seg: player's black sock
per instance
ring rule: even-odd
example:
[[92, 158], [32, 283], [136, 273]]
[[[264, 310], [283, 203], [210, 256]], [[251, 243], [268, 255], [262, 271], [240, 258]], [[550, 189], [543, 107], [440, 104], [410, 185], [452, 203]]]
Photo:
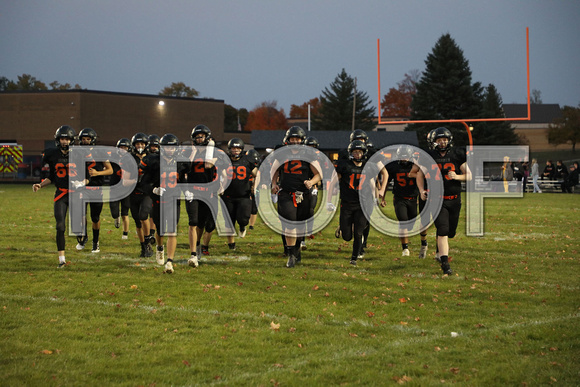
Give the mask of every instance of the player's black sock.
[[95, 243], [99, 241], [99, 239], [100, 229], [94, 229], [92, 230], [93, 232], [93, 243]]
[[448, 257], [447, 255], [444, 255], [440, 256], [440, 259], [442, 264], [447, 263], [448, 263]]
[[128, 235], [128, 232], [123, 232], [123, 234], [124, 236]]
[[157, 247], [157, 251], [164, 251], [164, 246], [162, 245], [158, 246]]
[[421, 245], [423, 246], [427, 246], [428, 244], [427, 240], [421, 240]]
[[402, 243], [401, 246], [402, 244], [402, 248], [403, 250], [408, 249], [408, 243]]

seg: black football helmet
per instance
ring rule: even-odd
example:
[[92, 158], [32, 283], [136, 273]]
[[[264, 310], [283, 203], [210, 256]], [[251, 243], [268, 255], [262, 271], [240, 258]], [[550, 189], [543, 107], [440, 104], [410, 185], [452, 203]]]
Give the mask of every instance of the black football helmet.
[[359, 129], [355, 129], [350, 135], [350, 140], [351, 144], [354, 140], [360, 140], [366, 143], [368, 141], [368, 137], [367, 133], [363, 130]]
[[[449, 150], [453, 145], [453, 136], [450, 130], [444, 127], [440, 127], [431, 131], [428, 135], [428, 142], [430, 143], [431, 149], [436, 150], [441, 152]], [[448, 140], [447, 146], [443, 147], [439, 146], [436, 142], [440, 138], [447, 138]]]
[[[70, 145], [74, 145], [75, 141], [75, 136], [76, 134], [73, 128], [67, 125], [63, 125], [56, 130], [54, 137], [55, 141], [55, 145], [62, 150], [68, 150]], [[67, 138], [71, 139], [69, 145], [65, 146], [61, 146], [60, 142], [60, 138]]]
[[366, 144], [369, 151], [372, 150], [374, 150], [374, 145], [373, 143], [370, 139], [366, 141]]
[[363, 153], [362, 158], [356, 161], [361, 161], [365, 159], [367, 155], [368, 149], [366, 143], [361, 140], [354, 140], [349, 144], [348, 148], [349, 158], [352, 160], [357, 160], [352, 156], [353, 151], [357, 150], [361, 150]]
[[91, 128], [86, 128], [82, 129], [78, 136], [80, 145], [85, 145], [81, 142], [83, 137], [89, 137], [91, 142], [87, 145], [95, 145], [96, 143], [97, 138], [97, 134], [95, 130]]
[[[133, 147], [133, 148], [137, 153], [141, 153], [145, 152], [146, 149], [148, 144], [148, 136], [145, 134], [141, 132], [135, 134], [132, 138], [131, 143]], [[146, 145], [145, 146], [142, 150], [139, 150], [136, 146], [137, 142], [138, 144], [140, 142]]]
[[128, 151], [131, 151], [132, 147], [130, 140], [126, 138], [122, 138], [120, 139], [119, 139], [116, 145], [117, 148], [124, 146], [128, 148]]
[[314, 137], [312, 136], [308, 136], [310, 137], [307, 137], [304, 143], [305, 145], [316, 148], [317, 149], [319, 148], [319, 144], [318, 140]]
[[[153, 134], [149, 136], [148, 141], [148, 152], [153, 153], [157, 153], [160, 151], [158, 151], [160, 143], [160, 137], [157, 135]], [[157, 148], [155, 151], [151, 149], [154, 146], [158, 147]]]
[[[191, 136], [192, 142], [193, 140], [193, 145], [203, 145], [207, 146], [210, 140], [211, 136], [211, 131], [207, 126], [203, 125], [197, 125], [192, 129]], [[195, 138], [196, 137], [201, 134], [205, 134], [205, 138], [204, 141], [200, 144], [196, 143]]]
[[169, 133], [164, 135], [163, 136], [159, 141], [159, 145], [166, 146], [177, 146], [179, 145], [179, 141], [177, 137], [177, 136], [174, 135]]
[[398, 147], [396, 154], [398, 161], [401, 165], [407, 165], [412, 162], [411, 161], [413, 157], [414, 153], [412, 149], [409, 145], [402, 145]]
[[246, 158], [257, 167], [259, 166], [261, 159], [260, 154], [255, 149], [251, 149], [246, 152]]
[[240, 148], [241, 150], [240, 155], [239, 153], [238, 158], [242, 156], [244, 149], [245, 145], [243, 141], [239, 138], [231, 138], [233, 139], [229, 140], [227, 146], [229, 155], [232, 156], [231, 149], [234, 148]]
[[284, 139], [284, 144], [286, 145], [290, 145], [289, 140], [291, 138], [299, 138], [300, 140], [300, 144], [304, 144], [306, 137], [306, 135], [305, 130], [298, 126], [294, 126], [290, 128], [289, 128], [286, 133]]

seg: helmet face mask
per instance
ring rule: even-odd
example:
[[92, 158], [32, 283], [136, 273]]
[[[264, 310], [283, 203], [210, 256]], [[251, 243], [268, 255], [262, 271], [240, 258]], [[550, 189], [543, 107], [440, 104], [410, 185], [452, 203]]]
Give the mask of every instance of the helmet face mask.
[[354, 140], [354, 141], [350, 143], [348, 147], [349, 159], [350, 159], [357, 162], [361, 162], [365, 160], [367, 155], [368, 149], [366, 145], [363, 141], [359, 140]]
[[398, 148], [396, 154], [399, 164], [403, 165], [407, 165], [410, 164], [414, 153], [411, 147], [407, 145], [403, 145]]
[[138, 133], [137, 133], [133, 136], [131, 141], [133, 148], [137, 154], [144, 154], [146, 150], [146, 148], [148, 144], [148, 137], [145, 133], [140, 132]]
[[311, 136], [309, 137], [307, 137], [304, 143], [305, 145], [318, 149], [319, 147], [319, 143], [317, 139], [315, 137]]
[[193, 142], [193, 145], [202, 146], [208, 146], [211, 136], [211, 130], [207, 126], [203, 125], [198, 125], [193, 128], [191, 134], [191, 138]]
[[306, 135], [305, 130], [298, 126], [294, 126], [290, 128], [289, 128], [286, 133], [284, 139], [284, 145], [299, 145], [304, 144], [304, 143], [306, 139]]
[[130, 140], [126, 138], [122, 138], [117, 142], [116, 146], [117, 148], [122, 149], [126, 151], [131, 151], [131, 147], [132, 148]]
[[431, 146], [431, 149], [441, 152], [445, 152], [449, 150], [453, 145], [453, 136], [450, 130], [444, 127], [439, 127], [439, 128], [432, 130], [428, 135], [427, 139]]
[[174, 134], [166, 133], [159, 141], [159, 145], [163, 147], [164, 151], [164, 155], [168, 156], [169, 157], [173, 157], [175, 154], [176, 150], [179, 145], [179, 141], [177, 137], [178, 136], [172, 135]]
[[238, 159], [242, 156], [245, 145], [245, 143], [239, 138], [232, 138], [228, 143], [227, 148], [228, 146], [228, 153], [232, 158], [237, 160]]
[[95, 130], [91, 128], [84, 128], [79, 134], [79, 141], [80, 145], [95, 145], [96, 143], [97, 138], [97, 134]]
[[148, 144], [148, 151], [151, 153], [157, 153], [159, 152], [160, 140], [159, 136], [158, 136], [154, 134], [152, 135], [150, 135], [148, 139], [149, 143]]
[[[73, 128], [67, 125], [63, 125], [56, 130], [54, 138], [56, 146], [63, 151], [68, 151], [70, 146], [70, 145], [74, 145], [75, 141], [75, 132]], [[67, 141], [61, 141], [64, 139], [68, 139], [68, 143]]]

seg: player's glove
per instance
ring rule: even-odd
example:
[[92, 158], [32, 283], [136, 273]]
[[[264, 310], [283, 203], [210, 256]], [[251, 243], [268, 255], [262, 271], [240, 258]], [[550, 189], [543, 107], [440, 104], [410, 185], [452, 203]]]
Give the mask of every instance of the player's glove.
[[84, 187], [86, 185], [84, 181], [72, 181], [72, 184], [76, 190], [77, 189]]
[[328, 202], [326, 206], [327, 211], [331, 211], [332, 212], [336, 210], [336, 206], [332, 203]]
[[215, 145], [215, 143], [213, 139], [210, 139], [208, 142], [208, 146], [214, 147]]
[[194, 196], [192, 192], [188, 191], [184, 191], [185, 199], [190, 202], [192, 201]]
[[156, 187], [154, 188], [153, 189], [153, 193], [159, 196], [163, 196], [163, 195], [166, 190], [165, 188], [160, 187]]
[[317, 188], [315, 186], [313, 189], [312, 187], [311, 195], [316, 196], [318, 192]]

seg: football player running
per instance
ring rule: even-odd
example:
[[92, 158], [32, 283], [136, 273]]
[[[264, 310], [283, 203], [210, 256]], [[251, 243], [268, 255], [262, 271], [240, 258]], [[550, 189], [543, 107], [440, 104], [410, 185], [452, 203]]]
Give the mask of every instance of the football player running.
[[[452, 271], [449, 264], [449, 239], [455, 237], [461, 208], [461, 195], [462, 181], [470, 181], [472, 176], [466, 161], [466, 153], [464, 149], [453, 148], [453, 136], [450, 130], [444, 127], [440, 127], [428, 133], [428, 139], [431, 149], [428, 153], [432, 157], [436, 164], [428, 167], [428, 171], [439, 169], [442, 175], [444, 192], [441, 211], [435, 220], [437, 247], [437, 254], [436, 258], [441, 264], [441, 268], [444, 274], [451, 275]], [[428, 192], [424, 188], [424, 175], [420, 167], [417, 172], [417, 184], [422, 201], [426, 200]]]
[[70, 145], [73, 145], [75, 141], [75, 132], [73, 128], [67, 125], [63, 125], [57, 129], [54, 136], [56, 148], [48, 148], [43, 152], [42, 161], [42, 165], [48, 164], [49, 168], [49, 176], [38, 183], [31, 185], [34, 193], [54, 182], [56, 189], [54, 200], [54, 215], [56, 222], [56, 242], [59, 261], [58, 268], [62, 268], [66, 265], [65, 250], [65, 242], [66, 216], [69, 204], [68, 195], [70, 191], [69, 186], [70, 171], [69, 156]]

